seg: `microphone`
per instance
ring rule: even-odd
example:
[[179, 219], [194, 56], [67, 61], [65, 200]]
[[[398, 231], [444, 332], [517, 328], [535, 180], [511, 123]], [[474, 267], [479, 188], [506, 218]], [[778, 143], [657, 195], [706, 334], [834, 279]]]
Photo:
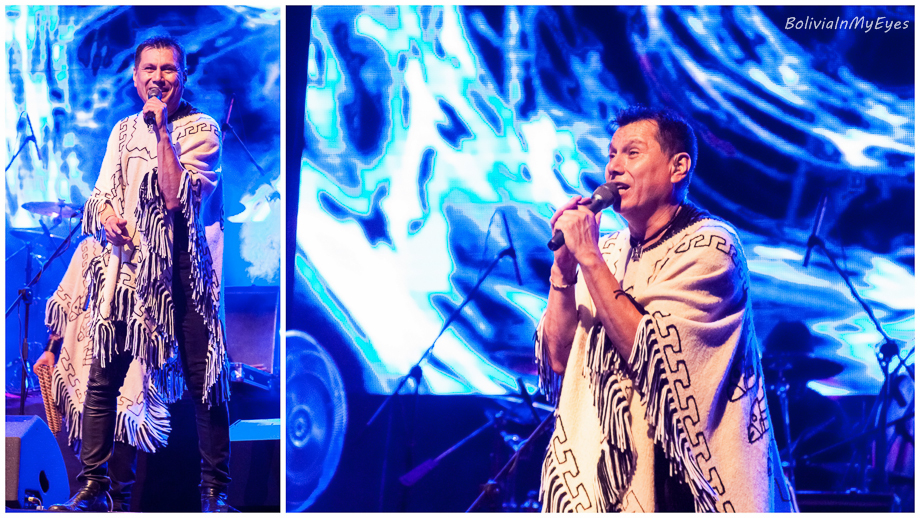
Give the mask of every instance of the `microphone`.
[[513, 261], [515, 275], [519, 286], [523, 286], [522, 278], [520, 272], [517, 259], [516, 250], [512, 240], [510, 231], [504, 210], [500, 210], [503, 222], [504, 229], [509, 245], [510, 251], [510, 255]]
[[[619, 211], [620, 205], [620, 197], [619, 192], [614, 182], [608, 182], [598, 187], [592, 195], [591, 202], [588, 206], [588, 209], [595, 214], [608, 207], [613, 206], [615, 211]], [[565, 241], [563, 232], [557, 229], [552, 238], [547, 245], [550, 250], [555, 251], [564, 245]]]
[[39, 146], [33, 128], [27, 111], [25, 114], [30, 131], [31, 136], [26, 139], [31, 140], [35, 146], [37, 155], [41, 163], [44, 164], [44, 160], [41, 154]]
[[825, 195], [821, 203], [820, 207], [816, 212], [815, 220], [811, 234], [808, 239], [807, 244], [807, 249], [803, 263], [803, 267], [807, 268], [813, 248], [818, 244], [818, 240], [817, 235], [820, 230], [821, 224], [822, 224], [828, 199], [828, 195]]
[[[147, 89], [148, 99], [155, 97], [158, 99], [161, 99], [162, 93], [160, 89], [155, 84]], [[144, 112], [144, 121], [149, 128], [154, 124], [156, 120], [154, 112]]]

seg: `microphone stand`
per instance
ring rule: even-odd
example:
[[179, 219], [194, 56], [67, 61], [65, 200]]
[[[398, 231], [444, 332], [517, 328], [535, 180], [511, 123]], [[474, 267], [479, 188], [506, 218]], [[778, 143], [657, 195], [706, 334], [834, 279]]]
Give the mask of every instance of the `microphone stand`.
[[433, 459], [429, 458], [399, 478], [400, 483], [407, 487], [412, 486], [437, 466], [445, 458], [458, 449], [470, 440], [496, 425], [496, 419], [492, 418], [486, 423], [453, 445]]
[[[13, 156], [8, 164], [5, 169], [5, 172], [7, 172], [15, 160], [18, 156], [28, 144], [30, 140], [31, 141], [35, 142], [35, 138], [32, 134], [24, 139], [22, 143], [17, 151]], [[37, 147], [37, 141], [36, 144]]]
[[519, 459], [525, 451], [529, 449], [535, 440], [553, 419], [555, 414], [554, 412], [550, 412], [511, 457], [495, 477], [491, 478], [483, 487], [483, 490], [466, 512], [469, 513], [475, 511], [487, 496], [495, 494], [500, 480], [508, 475], [516, 466]]
[[373, 424], [392, 399], [396, 396], [406, 383], [409, 378], [413, 377], [411, 373], [421, 369], [421, 365], [428, 357], [432, 353], [437, 341], [443, 334], [471, 299], [481, 285], [501, 259], [512, 254], [511, 248], [509, 247], [500, 252], [481, 276], [459, 306], [455, 309], [444, 323], [438, 334], [432, 343], [424, 352], [421, 357], [410, 369], [410, 373], [402, 377], [397, 387], [378, 408], [371, 418], [365, 425], [365, 429]]
[[[885, 423], [891, 402], [891, 381], [890, 364], [894, 357], [899, 357], [899, 349], [896, 343], [884, 330], [871, 308], [859, 294], [852, 283], [848, 275], [840, 268], [835, 259], [827, 249], [823, 240], [814, 233], [808, 239], [808, 251], [817, 246], [829, 260], [834, 269], [844, 281], [855, 299], [861, 306], [883, 338], [879, 345], [876, 358], [882, 370], [883, 376], [883, 383], [873, 408], [880, 406], [876, 421], [873, 425], [878, 431], [875, 441], [875, 457], [877, 476], [876, 484], [881, 490], [888, 487], [888, 478], [885, 463], [888, 452], [888, 443]], [[913, 380], [913, 375], [908, 368], [906, 370]]]
[[241, 145], [244, 151], [259, 172], [261, 176], [265, 176], [265, 172], [248, 149], [244, 143], [230, 123], [230, 116], [232, 109], [235, 96], [232, 96], [226, 120], [221, 129], [224, 133], [228, 128], [231, 133], [238, 141]]
[[[10, 168], [12, 164], [18, 156], [28, 144], [31, 140], [36, 147], [36, 149], [39, 154], [37, 141], [33, 131], [32, 134], [25, 138], [22, 142], [18, 150], [13, 156], [8, 164], [5, 168], [4, 172], [7, 172]], [[21, 120], [23, 115], [27, 113], [24, 111], [19, 115], [19, 120]], [[30, 128], [31, 130], [31, 123]], [[18, 120], [17, 123], [18, 126]]]
[[[467, 304], [471, 301], [473, 296], [501, 259], [507, 256], [514, 256], [513, 248], [509, 247], [500, 252], [481, 275], [476, 283], [464, 298], [462, 302], [449, 316], [444, 322], [439, 332], [431, 344], [423, 353], [420, 358], [410, 369], [409, 373], [401, 378], [399, 383], [392, 393], [387, 397], [364, 426], [363, 430], [356, 437], [361, 439], [389, 404], [398, 394], [410, 378], [416, 378], [416, 395], [420, 383], [422, 371], [421, 365], [431, 354], [438, 340], [449, 327]], [[381, 503], [382, 503], [384, 483], [386, 476], [385, 468], [381, 475]], [[389, 452], [384, 451], [384, 468], [386, 465]], [[410, 436], [414, 436], [414, 422], [411, 423], [412, 429]], [[387, 443], [389, 443], [389, 427], [387, 433]]]
[[[26, 384], [28, 373], [28, 346], [30, 307], [33, 301], [32, 289], [40, 279], [49, 264], [55, 259], [61, 255], [73, 236], [82, 225], [78, 222], [71, 230], [65, 239], [59, 244], [57, 248], [43, 264], [39, 270], [23, 288], [19, 290], [17, 297], [6, 311], [6, 319], [22, 301], [25, 305], [24, 330], [20, 353], [20, 358], [22, 371], [21, 376], [21, 387], [19, 411], [19, 415], [24, 415], [26, 398], [28, 394]], [[31, 274], [31, 252], [30, 250], [26, 272], [26, 278]]]
[[[430, 471], [434, 469], [443, 459], [461, 447], [465, 443], [492, 427], [497, 427], [501, 429], [506, 420], [504, 417], [504, 412], [500, 412], [495, 416], [490, 418], [488, 422], [461, 440], [433, 459], [429, 458], [399, 478], [400, 483], [407, 487], [413, 485]], [[540, 423], [540, 418], [527, 391], [522, 378], [518, 377], [517, 381], [523, 404], [527, 406], [533, 418], [533, 424]]]

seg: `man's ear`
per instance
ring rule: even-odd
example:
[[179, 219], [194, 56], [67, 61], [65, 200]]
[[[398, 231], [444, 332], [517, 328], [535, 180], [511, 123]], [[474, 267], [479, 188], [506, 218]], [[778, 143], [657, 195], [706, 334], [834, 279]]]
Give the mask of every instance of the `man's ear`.
[[692, 165], [692, 160], [689, 154], [685, 152], [681, 152], [672, 156], [670, 167], [670, 180], [672, 184], [676, 184], [683, 180], [688, 175]]

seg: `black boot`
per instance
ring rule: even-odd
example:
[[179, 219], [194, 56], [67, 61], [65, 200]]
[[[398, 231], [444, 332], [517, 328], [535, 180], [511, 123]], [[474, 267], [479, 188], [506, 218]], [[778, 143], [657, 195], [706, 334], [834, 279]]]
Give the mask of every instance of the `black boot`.
[[228, 498], [226, 492], [218, 488], [208, 487], [206, 488], [200, 488], [201, 504], [201, 512], [205, 513], [214, 512], [240, 512], [227, 503]]
[[94, 481], [88, 480], [83, 487], [66, 502], [62, 504], [56, 504], [49, 507], [47, 511], [80, 512], [108, 512], [112, 510], [112, 503], [107, 491], [101, 483]]
[[113, 511], [118, 512], [130, 512], [131, 491], [135, 481], [136, 453], [137, 451], [135, 447], [117, 440], [114, 446], [112, 457], [108, 463], [108, 474], [110, 481], [109, 494], [113, 501]]

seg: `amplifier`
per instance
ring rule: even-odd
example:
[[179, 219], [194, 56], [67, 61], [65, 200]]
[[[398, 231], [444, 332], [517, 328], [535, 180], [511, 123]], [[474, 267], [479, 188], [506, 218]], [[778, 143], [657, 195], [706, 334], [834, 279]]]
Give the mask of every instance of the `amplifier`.
[[67, 473], [60, 448], [44, 421], [35, 415], [30, 416], [6, 416], [6, 437], [5, 441], [6, 457], [6, 508], [31, 509], [66, 501], [69, 497], [70, 488]]
[[898, 501], [895, 494], [845, 492], [847, 493], [808, 491], [796, 491], [796, 499], [801, 512], [823, 512], [827, 513], [860, 512], [886, 513], [899, 511]]
[[269, 389], [273, 380], [280, 372], [279, 366], [278, 327], [280, 322], [278, 309], [280, 292], [278, 286], [225, 287], [226, 301], [225, 309], [227, 340], [227, 348], [230, 364], [231, 381], [243, 383], [265, 389]]
[[272, 386], [273, 375], [240, 362], [230, 362], [230, 380], [233, 382], [238, 382], [268, 390]]

